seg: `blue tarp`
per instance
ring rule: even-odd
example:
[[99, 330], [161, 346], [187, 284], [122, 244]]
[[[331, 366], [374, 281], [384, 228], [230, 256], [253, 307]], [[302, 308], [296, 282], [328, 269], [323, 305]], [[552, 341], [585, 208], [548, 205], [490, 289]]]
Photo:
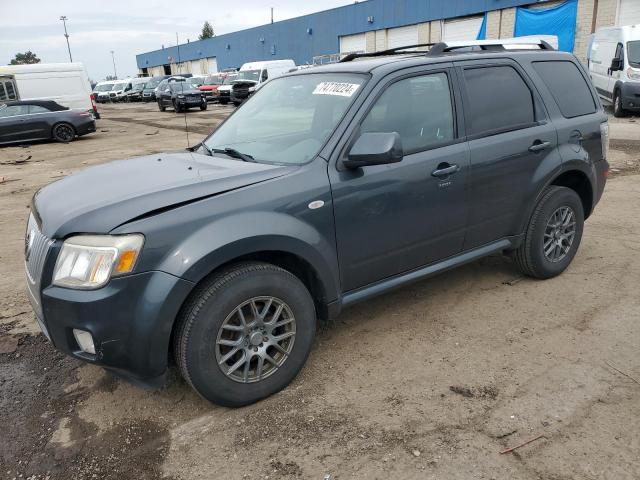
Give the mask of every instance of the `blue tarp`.
[[518, 7], [516, 11], [516, 16], [514, 32], [514, 37], [532, 35], [554, 35], [558, 37], [558, 44], [559, 50], [571, 52], [574, 46], [576, 26], [578, 0], [568, 0], [567, 1], [555, 7], [546, 9], [529, 9]]
[[487, 18], [487, 14], [485, 13], [481, 26], [476, 39], [479, 40], [485, 40], [486, 38], [486, 30]]

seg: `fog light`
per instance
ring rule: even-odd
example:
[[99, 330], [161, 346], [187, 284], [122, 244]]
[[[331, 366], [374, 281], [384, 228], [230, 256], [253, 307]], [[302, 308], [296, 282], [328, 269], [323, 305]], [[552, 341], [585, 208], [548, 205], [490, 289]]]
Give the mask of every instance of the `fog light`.
[[87, 331], [77, 329], [73, 329], [73, 334], [80, 348], [83, 352], [95, 355], [96, 351], [95, 350], [94, 342], [91, 334]]

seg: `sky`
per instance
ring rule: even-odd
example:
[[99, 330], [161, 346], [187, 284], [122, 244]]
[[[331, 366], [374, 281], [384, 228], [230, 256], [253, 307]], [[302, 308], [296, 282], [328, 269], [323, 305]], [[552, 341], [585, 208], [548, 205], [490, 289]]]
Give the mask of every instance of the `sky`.
[[31, 50], [45, 63], [65, 62], [69, 59], [61, 15], [66, 16], [72, 59], [84, 63], [92, 80], [98, 81], [114, 72], [110, 50], [114, 50], [115, 64], [118, 77], [123, 78], [138, 74], [134, 55], [174, 44], [177, 32], [182, 44], [188, 39], [196, 40], [206, 19], [211, 23], [217, 35], [270, 23], [270, 8], [274, 6], [274, 21], [282, 20], [352, 3], [352, 0], [272, 0], [268, 2], [256, 0], [243, 0], [240, 6], [236, 0], [101, 0], [0, 0], [0, 64], [8, 64], [16, 53]]

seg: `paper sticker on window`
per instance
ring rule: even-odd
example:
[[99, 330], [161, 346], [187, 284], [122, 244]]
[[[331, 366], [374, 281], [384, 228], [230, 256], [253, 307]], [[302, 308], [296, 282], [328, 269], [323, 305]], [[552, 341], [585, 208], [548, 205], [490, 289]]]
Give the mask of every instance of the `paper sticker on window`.
[[350, 97], [354, 94], [359, 87], [359, 84], [336, 82], [322, 82], [318, 84], [313, 92], [314, 95], [332, 95]]

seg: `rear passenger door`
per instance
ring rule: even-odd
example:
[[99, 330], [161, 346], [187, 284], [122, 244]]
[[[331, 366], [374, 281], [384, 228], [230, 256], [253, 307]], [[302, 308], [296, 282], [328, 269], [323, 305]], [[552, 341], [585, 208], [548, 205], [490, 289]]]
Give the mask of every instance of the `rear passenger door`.
[[549, 122], [539, 95], [528, 77], [519, 65], [508, 59], [456, 62], [462, 91], [467, 139], [470, 152], [469, 197], [469, 224], [464, 246], [465, 250], [475, 248], [499, 239], [521, 233], [523, 218], [538, 192], [539, 186], [535, 181], [540, 171], [546, 171], [551, 163], [560, 165], [560, 158], [556, 150], [557, 138], [554, 126]]

